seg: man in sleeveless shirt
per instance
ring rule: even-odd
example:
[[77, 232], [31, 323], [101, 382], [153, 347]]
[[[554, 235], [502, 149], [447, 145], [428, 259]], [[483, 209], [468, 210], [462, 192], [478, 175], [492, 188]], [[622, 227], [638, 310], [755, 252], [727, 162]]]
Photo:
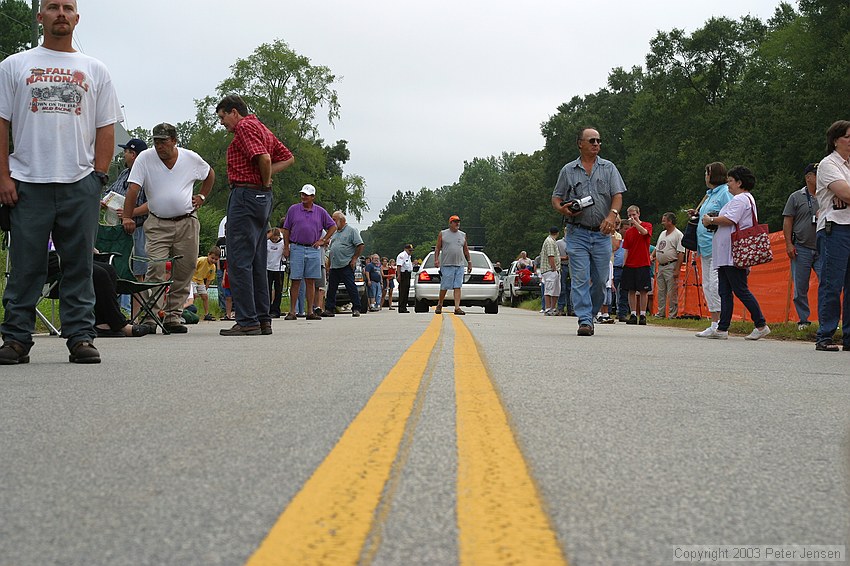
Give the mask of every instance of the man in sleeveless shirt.
[[449, 218], [449, 228], [441, 231], [438, 235], [435, 251], [435, 267], [440, 268], [441, 280], [439, 299], [435, 314], [441, 314], [443, 302], [448, 290], [453, 289], [455, 309], [454, 313], [459, 316], [466, 313], [460, 308], [461, 294], [461, 289], [463, 282], [465, 265], [468, 273], [472, 272], [472, 263], [465, 232], [459, 230], [460, 219], [455, 214]]

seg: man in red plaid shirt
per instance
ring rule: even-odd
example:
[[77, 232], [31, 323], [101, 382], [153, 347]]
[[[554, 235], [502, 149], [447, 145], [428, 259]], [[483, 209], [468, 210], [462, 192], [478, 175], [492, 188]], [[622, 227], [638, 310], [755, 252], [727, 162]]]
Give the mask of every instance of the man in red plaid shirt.
[[227, 150], [227, 170], [231, 191], [228, 203], [226, 228], [228, 252], [228, 275], [236, 321], [232, 328], [220, 330], [220, 334], [226, 336], [272, 334], [269, 306], [270, 302], [266, 270], [267, 257], [266, 234], [267, 221], [272, 209], [273, 201], [271, 176], [291, 166], [295, 159], [291, 152], [254, 114], [249, 114], [246, 103], [238, 95], [228, 95], [215, 107], [220, 123], [235, 136]]

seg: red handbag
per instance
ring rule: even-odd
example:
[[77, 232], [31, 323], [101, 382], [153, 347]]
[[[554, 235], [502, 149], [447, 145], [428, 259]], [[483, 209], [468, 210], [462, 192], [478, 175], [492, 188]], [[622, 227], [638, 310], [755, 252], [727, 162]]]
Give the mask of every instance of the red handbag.
[[731, 236], [732, 259], [734, 267], [745, 268], [770, 262], [773, 258], [769, 235], [769, 228], [767, 224], [757, 224], [757, 218], [755, 214], [755, 204], [752, 197], [747, 195], [752, 204], [751, 210], [753, 226], [739, 231], [736, 224], [736, 229]]

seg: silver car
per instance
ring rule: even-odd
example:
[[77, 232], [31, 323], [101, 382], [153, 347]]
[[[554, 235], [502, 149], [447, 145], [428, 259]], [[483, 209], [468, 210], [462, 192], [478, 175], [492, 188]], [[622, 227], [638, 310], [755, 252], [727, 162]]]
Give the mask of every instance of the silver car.
[[[499, 281], [492, 263], [487, 255], [483, 251], [470, 250], [470, 256], [473, 265], [471, 273], [465, 273], [464, 282], [461, 288], [461, 306], [483, 306], [486, 314], [498, 314], [499, 304]], [[436, 305], [439, 297], [441, 276], [440, 271], [434, 264], [434, 252], [432, 251], [425, 258], [416, 276], [414, 291], [415, 300], [414, 307], [415, 312], [427, 312], [431, 305]], [[453, 292], [448, 290], [443, 306], [453, 305]]]

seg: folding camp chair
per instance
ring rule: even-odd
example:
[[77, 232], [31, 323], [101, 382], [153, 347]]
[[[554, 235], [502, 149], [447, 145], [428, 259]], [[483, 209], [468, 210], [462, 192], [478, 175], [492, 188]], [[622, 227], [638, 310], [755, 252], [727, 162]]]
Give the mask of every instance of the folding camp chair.
[[172, 261], [181, 257], [155, 259], [142, 257], [133, 255], [133, 238], [123, 230], [123, 226], [111, 226], [99, 224], [96, 247], [100, 253], [95, 255], [97, 260], [111, 263], [115, 268], [119, 278], [116, 282], [117, 293], [130, 295], [132, 300], [140, 305], [139, 311], [131, 322], [140, 322], [146, 318], [150, 318], [161, 330], [163, 334], [171, 334], [165, 327], [156, 304], [174, 281], [170, 280], [159, 282], [139, 281], [133, 276], [131, 267], [134, 260], [142, 260], [148, 262], [163, 262]]
[[[49, 252], [48, 269], [48, 273], [43, 285], [39, 303], [44, 300], [51, 300], [51, 314], [49, 319], [36, 305], [36, 316], [47, 328], [50, 335], [56, 336], [60, 335], [60, 330], [56, 325], [56, 302], [59, 298], [58, 293], [58, 289], [61, 278], [61, 271], [59, 265], [59, 258], [55, 251]], [[3, 293], [5, 290], [5, 285], [11, 274], [11, 268], [10, 259], [8, 251], [11, 243], [11, 236], [9, 232], [4, 232], [2, 240], [2, 249], [6, 251]]]

